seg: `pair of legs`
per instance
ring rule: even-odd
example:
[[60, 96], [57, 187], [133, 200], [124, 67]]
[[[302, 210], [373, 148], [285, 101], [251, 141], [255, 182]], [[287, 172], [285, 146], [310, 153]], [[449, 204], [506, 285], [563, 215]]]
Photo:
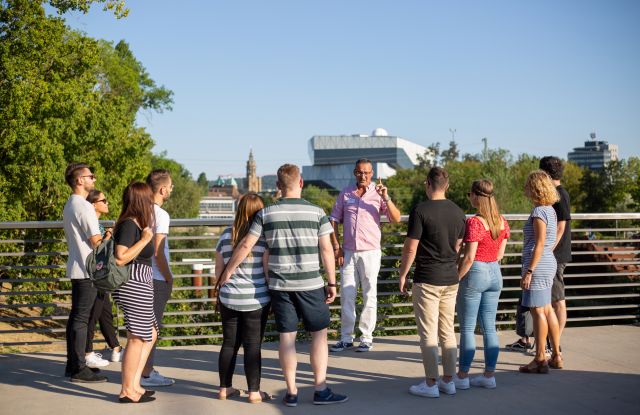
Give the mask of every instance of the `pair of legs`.
[[109, 348], [120, 352], [121, 347], [119, 343], [116, 330], [113, 323], [112, 303], [111, 303], [109, 293], [106, 293], [98, 291], [91, 314], [91, 315], [88, 325], [87, 338], [87, 342], [85, 350], [86, 355], [93, 352], [93, 342], [96, 322], [99, 323], [100, 330]]
[[145, 391], [140, 385], [140, 381], [142, 376], [142, 372], [152, 348], [157, 338], [157, 330], [153, 326], [152, 333], [152, 337], [151, 341], [146, 341], [140, 337], [135, 335], [127, 330], [127, 339], [126, 350], [122, 364], [122, 386], [119, 397], [128, 397], [134, 401], [138, 401]]
[[483, 262], [475, 261], [466, 276], [461, 280], [457, 298], [458, 318], [460, 325], [460, 345], [458, 377], [462, 379], [467, 377], [474, 357], [476, 348], [475, 339], [475, 332], [476, 322], [479, 321], [483, 334], [485, 366], [484, 376], [489, 378], [494, 375], [499, 353], [499, 343], [495, 323], [499, 297], [502, 287], [502, 278], [498, 262]]
[[545, 349], [547, 336], [549, 336], [552, 347], [552, 360], [561, 358], [559, 347], [560, 334], [558, 320], [551, 304], [547, 304], [539, 307], [530, 307], [534, 325], [534, 332], [536, 347], [535, 362], [541, 362], [546, 360]]
[[[328, 363], [328, 353], [327, 328], [310, 333], [312, 337], [310, 355], [310, 362], [314, 376], [314, 386], [316, 391], [321, 391], [326, 389], [326, 375]], [[279, 354], [279, 359], [286, 383], [287, 391], [290, 395], [297, 395], [298, 392], [296, 382], [297, 359], [295, 343], [297, 332], [288, 332], [286, 333], [280, 333]]]
[[[153, 282], [154, 297], [153, 302], [153, 308], [155, 317], [158, 327], [162, 327], [162, 321], [166, 305], [171, 296], [172, 290], [172, 284], [167, 283], [165, 280], [158, 280], [154, 279]], [[148, 377], [154, 369], [154, 360], [157, 341], [154, 343], [142, 373], [143, 376]]]
[[87, 333], [89, 329], [89, 322], [97, 294], [97, 290], [92, 284], [91, 279], [72, 279], [72, 301], [71, 310], [67, 324], [66, 330], [67, 352], [67, 359], [66, 372], [72, 375], [76, 374], [86, 367], [85, 358], [85, 352], [87, 345]]
[[557, 269], [552, 288], [552, 306], [558, 321], [559, 329], [559, 338], [561, 336], [567, 321], [567, 313], [565, 297], [564, 270], [565, 271], [567, 264], [565, 263], [558, 263]]
[[260, 399], [261, 361], [261, 346], [270, 307], [269, 305], [257, 310], [243, 312], [228, 308], [221, 304], [220, 309], [223, 331], [223, 342], [218, 361], [220, 384], [220, 397], [223, 398], [233, 393], [232, 382], [238, 350], [241, 344], [244, 350], [244, 366], [250, 399]]
[[346, 343], [352, 343], [354, 339], [354, 333], [356, 317], [356, 300], [358, 285], [362, 288], [363, 306], [359, 323], [359, 329], [361, 333], [360, 342], [372, 343], [377, 317], [377, 279], [381, 264], [381, 250], [356, 251], [344, 250], [344, 263], [342, 268], [340, 281], [341, 285], [341, 340]]
[[274, 312], [277, 330], [280, 334], [279, 357], [287, 388], [287, 392], [291, 395], [297, 395], [296, 377], [297, 359], [295, 343], [299, 320], [302, 319], [306, 330], [310, 332], [312, 336], [310, 359], [311, 366], [314, 373], [314, 385], [316, 391], [326, 390], [326, 374], [328, 362], [328, 352], [327, 329], [330, 323], [330, 315], [328, 306], [325, 302], [325, 292], [323, 287], [315, 290], [305, 291], [283, 291], [271, 290], [272, 308]]
[[454, 319], [456, 299], [458, 284], [447, 286], [438, 286], [422, 283], [413, 283], [413, 302], [426, 380], [427, 386], [433, 386], [439, 376], [438, 363], [438, 341], [441, 345], [442, 352], [443, 376], [442, 380], [447, 383], [451, 381], [455, 371], [457, 351], [457, 344], [454, 329]]

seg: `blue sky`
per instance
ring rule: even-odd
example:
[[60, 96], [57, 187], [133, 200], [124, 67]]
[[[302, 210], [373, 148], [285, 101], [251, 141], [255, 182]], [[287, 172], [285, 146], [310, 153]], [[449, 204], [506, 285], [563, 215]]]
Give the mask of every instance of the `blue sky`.
[[376, 126], [425, 146], [438, 141], [446, 146], [451, 137], [449, 128], [456, 128], [455, 138], [463, 152], [476, 153], [482, 149], [481, 137], [487, 137], [490, 148], [504, 147], [516, 155], [522, 153], [565, 156], [574, 146], [581, 146], [593, 130], [600, 138], [619, 145], [622, 158], [640, 154], [640, 2], [631, 0], [503, 1], [281, 1], [129, 0], [130, 16], [119, 21], [98, 6], [87, 15], [76, 13], [65, 15], [69, 25], [97, 38], [126, 41], [154, 79], [175, 92], [174, 111], [161, 114], [141, 113], [139, 119], [156, 140], [155, 152], [167, 151], [168, 156], [184, 164], [195, 176], [204, 171], [211, 180], [219, 174], [243, 175], [250, 147], [254, 150], [259, 174], [273, 174], [281, 163], [309, 164], [308, 139], [314, 135], [370, 133]]

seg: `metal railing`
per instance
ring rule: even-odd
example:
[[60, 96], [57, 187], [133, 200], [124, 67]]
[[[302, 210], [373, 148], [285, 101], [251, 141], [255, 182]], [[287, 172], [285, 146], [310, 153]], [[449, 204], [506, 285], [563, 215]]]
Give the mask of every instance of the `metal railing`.
[[[66, 322], [70, 307], [71, 281], [65, 277], [66, 248], [61, 222], [3, 222], [0, 228], [0, 346], [35, 345], [63, 342]], [[639, 317], [640, 289], [640, 213], [618, 214], [572, 214], [572, 262], [568, 264], [565, 275], [569, 324], [637, 323]], [[171, 223], [170, 245], [171, 265], [175, 276], [174, 291], [165, 314], [161, 336], [164, 345], [201, 342], [221, 338], [221, 324], [215, 310], [212, 292], [214, 281], [212, 270], [215, 246], [222, 229], [230, 225], [230, 221], [222, 220], [174, 219]], [[401, 225], [383, 225], [383, 259], [378, 284], [378, 324], [376, 334], [404, 334], [416, 331], [411, 300], [398, 292], [397, 276], [407, 217], [403, 216]], [[505, 329], [514, 325], [515, 312], [520, 293], [519, 283], [522, 240], [522, 225], [528, 214], [505, 215], [513, 231], [501, 264], [504, 286], [499, 303], [497, 324]], [[338, 301], [332, 305], [332, 332], [339, 328], [340, 306]], [[117, 325], [121, 336], [124, 332], [122, 316], [114, 306]]]

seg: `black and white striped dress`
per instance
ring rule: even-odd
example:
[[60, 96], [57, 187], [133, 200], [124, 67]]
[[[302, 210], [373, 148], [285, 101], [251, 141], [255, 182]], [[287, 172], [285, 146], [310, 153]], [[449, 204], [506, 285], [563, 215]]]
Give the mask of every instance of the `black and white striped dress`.
[[[151, 241], [134, 260], [130, 265], [129, 273], [130, 277], [129, 281], [113, 293], [113, 298], [117, 305], [123, 310], [125, 326], [128, 332], [147, 341], [153, 341], [153, 329], [159, 330], [153, 309], [154, 301], [153, 274], [151, 263], [151, 257], [153, 253], [153, 245]], [[141, 232], [133, 220], [125, 220], [117, 226], [114, 236], [117, 245], [131, 246], [141, 239]]]

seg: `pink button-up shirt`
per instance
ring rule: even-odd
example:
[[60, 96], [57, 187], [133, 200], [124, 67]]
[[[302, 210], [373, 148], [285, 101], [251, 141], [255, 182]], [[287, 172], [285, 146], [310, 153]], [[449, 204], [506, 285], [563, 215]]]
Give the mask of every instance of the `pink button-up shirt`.
[[353, 251], [376, 250], [380, 249], [381, 232], [380, 225], [380, 218], [381, 214], [387, 214], [387, 204], [375, 190], [375, 183], [370, 183], [362, 197], [357, 196], [357, 185], [348, 186], [341, 191], [337, 199], [330, 216], [332, 220], [343, 224], [343, 248], [349, 250]]

